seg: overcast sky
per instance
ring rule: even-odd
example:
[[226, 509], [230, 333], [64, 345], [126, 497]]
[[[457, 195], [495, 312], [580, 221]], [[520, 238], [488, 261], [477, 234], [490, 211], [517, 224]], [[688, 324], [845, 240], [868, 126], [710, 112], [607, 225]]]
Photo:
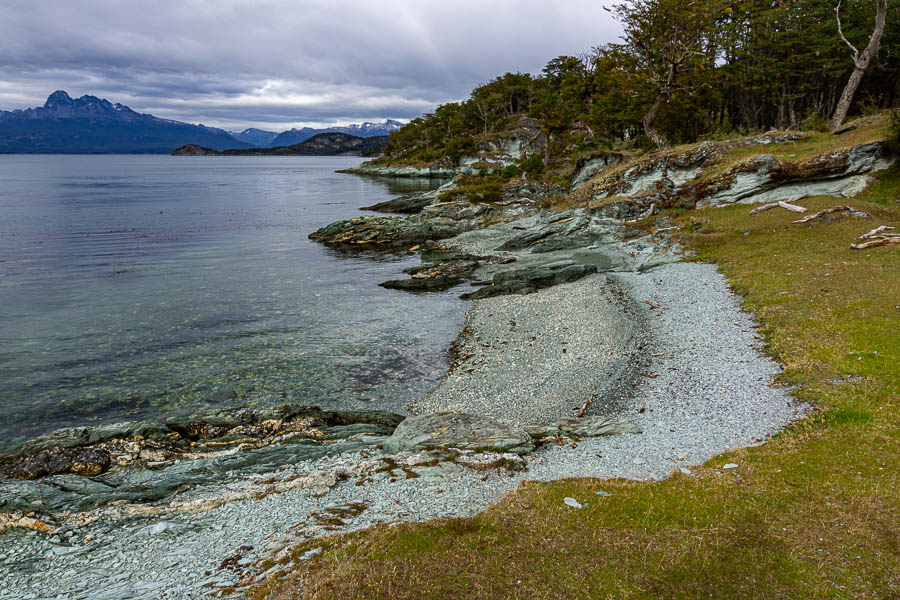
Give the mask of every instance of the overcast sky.
[[63, 88], [74, 97], [89, 93], [162, 117], [234, 129], [255, 126], [278, 131], [295, 126], [413, 118], [443, 102], [465, 98], [473, 87], [507, 71], [539, 72], [548, 59], [563, 54], [576, 54], [617, 38], [620, 29], [597, 0], [160, 0], [135, 2], [124, 0], [0, 0], [0, 110], [40, 106], [52, 91]]

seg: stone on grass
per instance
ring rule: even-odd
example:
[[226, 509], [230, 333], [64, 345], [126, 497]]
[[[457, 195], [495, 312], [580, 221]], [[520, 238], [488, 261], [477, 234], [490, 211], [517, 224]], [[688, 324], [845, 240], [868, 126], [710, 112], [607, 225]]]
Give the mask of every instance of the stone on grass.
[[723, 466], [723, 469], [729, 470], [730, 469], [734, 469], [738, 468], [739, 465], [734, 463], [728, 463]]
[[580, 509], [584, 506], [575, 499], [571, 497], [565, 497], [562, 502], [568, 506], [573, 508]]

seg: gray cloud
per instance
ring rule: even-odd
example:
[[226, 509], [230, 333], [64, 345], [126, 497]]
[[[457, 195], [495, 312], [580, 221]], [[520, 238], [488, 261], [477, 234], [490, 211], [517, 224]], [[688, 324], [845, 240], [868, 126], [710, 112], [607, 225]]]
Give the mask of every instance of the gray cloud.
[[412, 118], [440, 103], [466, 97], [473, 87], [507, 71], [538, 72], [548, 59], [561, 54], [575, 54], [615, 39], [620, 29], [598, 2], [587, 0], [518, 0], [472, 1], [392, 0], [157, 0], [151, 4], [109, 0], [51, 0], [35, 1], [0, 0], [0, 108], [9, 109], [39, 105], [54, 89], [65, 89], [73, 95], [92, 94], [164, 117], [237, 129], [250, 125], [279, 130], [291, 126], [392, 118]]

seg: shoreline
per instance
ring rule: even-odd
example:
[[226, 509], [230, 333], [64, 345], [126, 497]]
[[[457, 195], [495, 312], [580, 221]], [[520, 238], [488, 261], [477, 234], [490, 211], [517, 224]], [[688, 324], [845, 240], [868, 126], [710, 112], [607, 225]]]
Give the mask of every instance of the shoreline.
[[[389, 458], [379, 451], [360, 450], [291, 465], [264, 477], [240, 476], [208, 494], [190, 491], [166, 502], [129, 511], [127, 507], [104, 508], [93, 522], [49, 535], [18, 531], [5, 534], [0, 572], [9, 583], [0, 598], [24, 598], [30, 594], [84, 598], [154, 597], [203, 598], [211, 590], [256, 583], [289, 567], [286, 551], [291, 545], [328, 534], [371, 527], [379, 523], [472, 515], [488, 507], [524, 481], [582, 477], [658, 480], [733, 448], [757, 444], [806, 412], [785, 390], [769, 386], [779, 366], [760, 355], [751, 314], [745, 313], [714, 265], [675, 263], [642, 273], [595, 275], [526, 295], [515, 295], [479, 300], [466, 314], [476, 336], [487, 315], [495, 325], [515, 320], [518, 331], [536, 333], [545, 330], [547, 313], [529, 312], [529, 306], [542, 302], [552, 306], [578, 298], [588, 311], [607, 278], [625, 289], [644, 333], [638, 335], [646, 360], [641, 367], [647, 375], [609, 408], [624, 411], [644, 432], [580, 441], [572, 445], [546, 444], [524, 458], [528, 470], [483, 470], [497, 455], [464, 455], [457, 461], [435, 464], [432, 453], [402, 453]], [[459, 365], [429, 394], [442, 393], [455, 398], [452, 377], [459, 375], [497, 382], [497, 369], [459, 373]], [[566, 337], [586, 335], [593, 322], [573, 320]], [[496, 344], [482, 349], [487, 356], [519, 351], [510, 344]], [[573, 361], [573, 354], [554, 353], [551, 361]], [[587, 398], [561, 405], [569, 410]], [[514, 362], [510, 353], [497, 359]], [[491, 339], [499, 340], [503, 332], [493, 332]], [[103, 589], [93, 583], [102, 576]], [[589, 412], [601, 411], [600, 401]], [[523, 460], [506, 454], [510, 462]]]

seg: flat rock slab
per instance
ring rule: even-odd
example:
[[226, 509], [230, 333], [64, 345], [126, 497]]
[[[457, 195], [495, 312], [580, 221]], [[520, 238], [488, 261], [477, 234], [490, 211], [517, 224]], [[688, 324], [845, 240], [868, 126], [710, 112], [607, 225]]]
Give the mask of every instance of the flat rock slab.
[[438, 413], [410, 417], [403, 421], [384, 444], [385, 450], [393, 453], [410, 450], [445, 448], [456, 448], [466, 450], [486, 450], [524, 454], [533, 450], [535, 445], [530, 435], [520, 427], [512, 425], [501, 425], [483, 417], [462, 413]]

